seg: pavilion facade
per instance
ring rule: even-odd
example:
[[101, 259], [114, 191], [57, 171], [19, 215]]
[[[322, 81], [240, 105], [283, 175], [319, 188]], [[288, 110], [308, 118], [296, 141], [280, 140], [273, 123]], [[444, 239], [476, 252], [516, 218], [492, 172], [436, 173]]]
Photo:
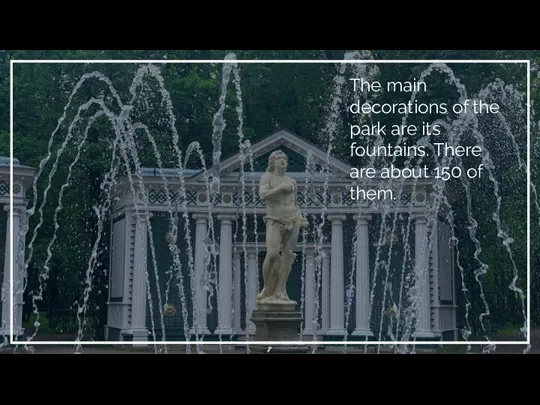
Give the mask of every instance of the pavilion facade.
[[[206, 339], [249, 339], [255, 330], [249, 316], [256, 306], [256, 297], [262, 286], [261, 271], [265, 253], [264, 203], [257, 194], [259, 179], [265, 170], [269, 154], [276, 149], [282, 149], [289, 157], [288, 175], [297, 180], [299, 206], [313, 225], [300, 237], [295, 252], [297, 256], [287, 287], [288, 295], [297, 302], [304, 315], [301, 334], [311, 339], [314, 334], [325, 339], [342, 339], [344, 335], [360, 339], [389, 340], [395, 332], [396, 312], [405, 311], [404, 296], [412, 275], [423, 281], [415, 288], [419, 302], [414, 337], [432, 340], [456, 340], [456, 307], [453, 248], [450, 243], [450, 229], [443, 221], [437, 218], [428, 239], [429, 200], [432, 185], [424, 179], [406, 184], [399, 200], [390, 202], [390, 209], [379, 201], [350, 199], [350, 166], [287, 130], [280, 130], [252, 145], [249, 157], [237, 154], [222, 161], [218, 197], [210, 207], [205, 172], [185, 169], [183, 186], [171, 170], [143, 169], [142, 176], [144, 187], [132, 186], [126, 181], [118, 183], [111, 220], [111, 254], [108, 311], [106, 335], [109, 341], [145, 341], [155, 339], [184, 340], [202, 336]], [[305, 171], [308, 163], [314, 167], [329, 164], [330, 175]], [[171, 217], [178, 230], [177, 240], [171, 237]]]

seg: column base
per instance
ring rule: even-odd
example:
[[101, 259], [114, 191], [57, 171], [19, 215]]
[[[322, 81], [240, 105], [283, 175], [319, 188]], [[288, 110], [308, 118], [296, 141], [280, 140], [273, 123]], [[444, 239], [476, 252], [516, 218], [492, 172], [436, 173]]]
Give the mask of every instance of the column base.
[[236, 340], [240, 342], [249, 341], [251, 341], [250, 342], [254, 340], [254, 334], [249, 332], [247, 337], [245, 331], [239, 332], [241, 333], [234, 335], [238, 338]]
[[237, 339], [241, 337], [245, 337], [245, 331], [241, 329], [233, 329], [233, 334]]
[[136, 329], [131, 331], [132, 340], [133, 344], [132, 345], [133, 347], [146, 348], [148, 345], [148, 335], [149, 333], [147, 329]]
[[[10, 336], [10, 329], [8, 328], [3, 328], [5, 329], [0, 329], [0, 343], [3, 343], [4, 341], [9, 344]], [[14, 342], [15, 341], [20, 341], [24, 340], [24, 328], [17, 329], [15, 329], [13, 335]]]
[[233, 330], [231, 327], [227, 327], [219, 328], [219, 327], [215, 330], [214, 334], [217, 335], [224, 335], [228, 336], [233, 335]]
[[[314, 332], [313, 328], [305, 328], [302, 333], [301, 336], [303, 338], [313, 338]], [[322, 335], [321, 333], [320, 335]]]
[[189, 333], [191, 334], [194, 339], [197, 335], [199, 336], [203, 335], [204, 336], [211, 335], [211, 334], [210, 330], [206, 327], [198, 327], [197, 329], [193, 328], [191, 328]]
[[354, 340], [361, 340], [361, 338], [363, 338], [367, 340], [373, 340], [374, 336], [373, 332], [367, 329], [355, 329], [351, 335], [351, 336], [355, 338]]
[[426, 340], [432, 340], [439, 339], [439, 335], [438, 335], [431, 331], [417, 331], [412, 334], [412, 338]]
[[334, 337], [332, 336], [341, 337], [347, 335], [347, 333], [346, 329], [342, 328], [336, 329], [329, 328], [325, 335], [328, 337]]

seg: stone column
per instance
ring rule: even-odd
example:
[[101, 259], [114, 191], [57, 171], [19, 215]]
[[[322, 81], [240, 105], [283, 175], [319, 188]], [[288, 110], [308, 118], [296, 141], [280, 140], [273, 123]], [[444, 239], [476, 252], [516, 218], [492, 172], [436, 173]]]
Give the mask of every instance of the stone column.
[[305, 286], [304, 315], [304, 329], [303, 334], [308, 335], [313, 335], [316, 327], [315, 311], [316, 284], [314, 252], [312, 251], [306, 251], [306, 263]]
[[132, 298], [132, 308], [131, 327], [133, 334], [133, 341], [148, 341], [148, 330], [146, 326], [147, 294], [147, 273], [148, 251], [147, 247], [148, 241], [148, 225], [145, 213], [140, 211], [133, 214], [133, 221], [135, 221], [135, 246], [133, 275]]
[[427, 222], [425, 217], [417, 216], [415, 220], [415, 274], [416, 280], [419, 284], [415, 290], [419, 298], [416, 327], [413, 336], [417, 338], [432, 338], [434, 335], [431, 330], [431, 314], [429, 270], [428, 268], [429, 258], [427, 232]]
[[1, 293], [1, 298], [2, 308], [0, 328], [0, 335], [9, 336], [10, 332], [11, 306], [12, 301], [10, 295], [10, 273], [11, 255], [10, 232], [10, 207], [8, 203], [2, 208], [7, 212], [6, 229], [5, 234], [4, 265]]
[[360, 337], [371, 337], [373, 334], [370, 329], [369, 321], [370, 299], [370, 286], [369, 282], [370, 278], [369, 251], [369, 240], [368, 227], [370, 216], [360, 215], [355, 217], [357, 224], [357, 237], [356, 260], [356, 284], [355, 288], [356, 312], [356, 322], [355, 329], [352, 335]]
[[255, 250], [248, 251], [247, 276], [247, 301], [246, 320], [247, 330], [249, 334], [254, 334], [256, 329], [256, 328], [251, 319], [252, 312], [256, 309], [256, 303], [258, 291], [257, 292], [257, 287], [258, 267], [257, 258]]
[[234, 254], [234, 313], [233, 317], [234, 327], [234, 333], [237, 335], [241, 335], [243, 331], [241, 325], [241, 313], [242, 307], [241, 292], [242, 278], [241, 259], [240, 252], [236, 251]]
[[337, 336], [344, 336], [346, 333], [344, 321], [344, 313], [345, 309], [344, 300], [344, 265], [343, 242], [343, 222], [347, 217], [344, 215], [329, 215], [328, 218], [332, 224], [331, 242], [330, 299], [330, 307], [331, 311], [330, 320], [330, 327], [326, 335]]
[[326, 334], [329, 328], [330, 322], [330, 257], [325, 251], [322, 261], [322, 293], [321, 302], [322, 310], [321, 329], [322, 333]]
[[205, 260], [205, 247], [204, 242], [207, 236], [207, 227], [208, 217], [204, 214], [194, 214], [193, 217], [196, 221], [194, 270], [195, 274], [194, 279], [194, 292], [195, 298], [193, 314], [193, 323], [191, 333], [197, 335], [209, 333], [207, 327], [207, 291], [204, 284]]
[[25, 244], [24, 237], [21, 233], [25, 220], [24, 214], [25, 210], [25, 206], [14, 206], [13, 215], [13, 229], [14, 273], [14, 301], [15, 305], [14, 310], [14, 334], [22, 337], [24, 333], [23, 324], [24, 287], [25, 271], [24, 267], [25, 263]]
[[229, 335], [233, 334], [232, 323], [233, 268], [232, 223], [234, 216], [230, 215], [219, 215], [218, 218], [221, 222], [220, 241], [219, 264], [219, 284], [218, 307], [218, 328], [214, 333], [224, 335]]
[[[16, 339], [24, 334], [24, 330], [22, 326], [23, 305], [24, 269], [25, 260], [24, 251], [25, 246], [21, 234], [21, 214], [25, 211], [25, 206], [14, 205], [11, 213], [9, 204], [5, 204], [3, 208], [7, 214], [6, 229], [5, 249], [3, 281], [1, 287], [0, 296], [2, 300], [2, 309], [0, 327], [0, 335], [10, 336], [11, 332], [11, 317], [13, 317], [13, 338]], [[13, 262], [13, 300], [11, 297], [11, 265]], [[11, 225], [13, 226], [13, 248], [11, 244], [10, 231]]]

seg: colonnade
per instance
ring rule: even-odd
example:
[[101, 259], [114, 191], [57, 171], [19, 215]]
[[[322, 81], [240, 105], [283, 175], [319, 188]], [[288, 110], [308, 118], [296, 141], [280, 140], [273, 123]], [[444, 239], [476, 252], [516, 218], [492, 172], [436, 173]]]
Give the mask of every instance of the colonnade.
[[[233, 223], [236, 217], [231, 214], [218, 214], [220, 241], [219, 249], [218, 310], [218, 328], [214, 333], [225, 335], [235, 334], [240, 335], [245, 334], [247, 330], [242, 330], [241, 319], [242, 307], [246, 305], [246, 319], [250, 319], [252, 311], [256, 308], [256, 299], [258, 292], [259, 263], [256, 250], [251, 246], [247, 248], [235, 248], [233, 241]], [[345, 314], [346, 309], [345, 300], [344, 244], [343, 227], [347, 216], [342, 214], [329, 214], [327, 220], [331, 222], [331, 235], [330, 248], [322, 251], [321, 293], [320, 302], [322, 316], [319, 333], [337, 337], [346, 335]], [[370, 296], [369, 222], [371, 215], [353, 215], [357, 228], [355, 290], [355, 324], [353, 335], [358, 337], [373, 336], [369, 326]], [[210, 334], [207, 325], [207, 291], [202, 283], [205, 266], [205, 242], [208, 228], [208, 214], [192, 214], [195, 221], [194, 271], [195, 275], [195, 303], [196, 307], [193, 334]], [[146, 280], [144, 275], [147, 226], [141, 218], [136, 228], [136, 240], [143, 239], [140, 243], [136, 243], [133, 295], [132, 327], [134, 331], [145, 331]], [[305, 297], [304, 295], [304, 334], [308, 335], [313, 334], [316, 318], [316, 257], [314, 248], [306, 249]], [[426, 249], [426, 220], [422, 217], [415, 217], [415, 254], [416, 272], [422, 273], [428, 271], [428, 257]], [[423, 282], [416, 335], [428, 337], [431, 335], [429, 282]], [[243, 303], [240, 295], [243, 274], [241, 263], [245, 254], [246, 297]], [[255, 330], [254, 325], [248, 320], [247, 331], [251, 335]], [[264, 249], [264, 244], [260, 244], [259, 249]]]

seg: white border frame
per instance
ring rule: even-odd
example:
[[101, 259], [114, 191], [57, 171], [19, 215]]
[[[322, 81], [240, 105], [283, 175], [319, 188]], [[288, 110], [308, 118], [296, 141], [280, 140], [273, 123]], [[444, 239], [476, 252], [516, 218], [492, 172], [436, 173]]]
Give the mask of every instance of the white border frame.
[[57, 64], [110, 64], [114, 63], [131, 64], [159, 64], [230, 63], [236, 64], [277, 63], [286, 63], [339, 64], [343, 63], [384, 64], [398, 63], [407, 64], [431, 64], [435, 63], [458, 64], [527, 64], [527, 70], [527, 341], [458, 341], [454, 342], [438, 341], [384, 341], [380, 342], [374, 341], [248, 341], [157, 341], [140, 342], [120, 341], [41, 341], [18, 342], [13, 340], [13, 301], [14, 297], [13, 284], [13, 259], [10, 263], [10, 344], [53, 345], [138, 345], [142, 344], [155, 345], [227, 345], [235, 346], [264, 345], [272, 346], [289, 345], [345, 345], [354, 346], [377, 345], [435, 345], [439, 346], [450, 345], [530, 345], [530, 239], [530, 194], [531, 190], [530, 163], [531, 158], [530, 119], [530, 89], [531, 83], [530, 60], [424, 60], [357, 60], [353, 59], [327, 60], [241, 60], [234, 59], [211, 60], [127, 60], [10, 60], [10, 216], [10, 238], [11, 258], [13, 258], [13, 118], [13, 64], [34, 64], [38, 63]]

